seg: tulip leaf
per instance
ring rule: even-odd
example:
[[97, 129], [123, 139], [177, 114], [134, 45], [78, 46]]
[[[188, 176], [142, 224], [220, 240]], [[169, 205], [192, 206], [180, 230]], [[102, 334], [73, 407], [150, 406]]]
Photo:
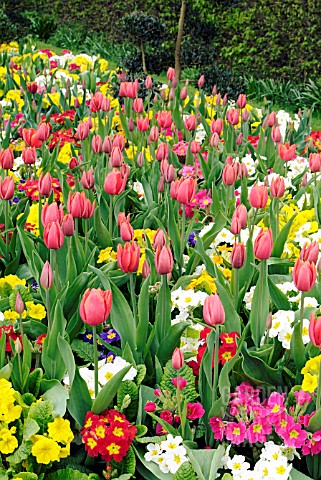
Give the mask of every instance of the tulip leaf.
[[143, 353], [146, 344], [149, 326], [149, 313], [150, 309], [149, 298], [149, 292], [150, 280], [148, 276], [142, 284], [140, 293], [138, 301], [138, 315], [137, 338], [137, 351]]
[[174, 255], [174, 257], [179, 263], [180, 257], [180, 235], [176, 221], [174, 211], [174, 207], [173, 203], [169, 197], [168, 200], [168, 231], [172, 242]]
[[224, 325], [227, 332], [234, 332], [241, 333], [241, 324], [239, 315], [237, 313], [229, 295], [227, 293], [224, 287], [217, 281], [215, 283], [217, 288], [217, 292], [223, 305], [226, 316], [225, 317], [225, 321]]
[[284, 226], [279, 234], [276, 239], [273, 248], [271, 257], [281, 257], [282, 254], [284, 249], [285, 242], [286, 242], [292, 225], [295, 218], [296, 218], [297, 214], [294, 214], [288, 221]]
[[241, 349], [243, 358], [242, 364], [243, 372], [254, 384], [259, 385], [269, 385], [275, 387], [283, 385], [282, 374], [282, 368], [281, 366], [276, 369], [270, 367], [261, 359], [254, 356], [248, 351], [246, 343], [244, 342]]
[[70, 345], [59, 333], [57, 341], [58, 348], [64, 360], [64, 361], [69, 378], [70, 386], [71, 387], [74, 379], [75, 373], [75, 362], [73, 354]]
[[184, 331], [190, 324], [186, 322], [181, 322], [170, 327], [167, 331], [167, 335], [163, 337], [162, 341], [160, 343], [156, 354], [158, 358], [162, 365], [163, 365], [170, 359], [173, 352], [175, 348], [179, 346], [180, 338]]
[[261, 260], [261, 267], [258, 282], [255, 288], [251, 307], [250, 318], [250, 323], [251, 327], [252, 337], [256, 345], [258, 346], [266, 329], [266, 322], [269, 312], [269, 290], [267, 276], [267, 265], [265, 260]]
[[113, 376], [103, 387], [98, 394], [96, 398], [93, 402], [92, 408], [91, 409], [92, 413], [100, 415], [105, 409], [109, 407], [109, 405], [117, 393], [123, 379], [130, 369], [131, 365], [126, 366], [115, 374]]
[[291, 310], [291, 305], [287, 297], [275, 284], [272, 279], [268, 275], [268, 285], [271, 298], [272, 301], [277, 308], [281, 310]]
[[48, 379], [56, 379], [60, 381], [63, 377], [66, 370], [64, 360], [60, 352], [58, 347], [57, 340], [59, 335], [64, 336], [66, 321], [64, 317], [62, 307], [60, 302], [58, 299], [56, 306], [53, 318], [52, 327], [49, 335], [45, 339], [42, 352], [41, 361]]
[[320, 430], [321, 420], [321, 409], [320, 409], [314, 413], [314, 414], [310, 419], [308, 425], [308, 431], [313, 432]]
[[291, 348], [291, 354], [297, 369], [300, 374], [301, 370], [304, 366], [306, 362], [305, 353], [305, 347], [303, 342], [301, 330], [300, 325], [300, 321], [297, 322], [294, 327], [293, 332], [291, 339], [290, 350]]
[[94, 217], [95, 231], [97, 238], [99, 246], [104, 249], [104, 248], [111, 247], [112, 245], [112, 239], [110, 235], [109, 231], [105, 225], [103, 223], [101, 217], [100, 210], [101, 209], [97, 208], [95, 210]]
[[67, 402], [67, 408], [71, 415], [81, 428], [84, 423], [85, 417], [88, 411], [90, 411], [92, 406], [92, 402], [86, 381], [80, 375], [78, 367], [76, 367], [75, 372], [74, 378], [69, 394], [69, 399]]

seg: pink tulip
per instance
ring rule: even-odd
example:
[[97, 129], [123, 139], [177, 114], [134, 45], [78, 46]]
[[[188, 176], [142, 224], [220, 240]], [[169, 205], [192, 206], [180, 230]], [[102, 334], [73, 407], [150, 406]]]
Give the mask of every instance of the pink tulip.
[[123, 176], [120, 171], [115, 168], [105, 177], [104, 188], [105, 192], [111, 195], [118, 195], [124, 191], [128, 179], [127, 175]]
[[273, 245], [272, 231], [269, 229], [265, 230], [261, 229], [260, 233], [258, 235], [255, 240], [254, 245], [254, 253], [256, 258], [260, 260], [267, 260], [271, 256]]
[[266, 186], [264, 185], [260, 185], [260, 186], [255, 183], [252, 188], [250, 194], [249, 199], [250, 203], [253, 208], [264, 208], [266, 205], [268, 198], [268, 190]]
[[211, 326], [224, 324], [225, 320], [225, 313], [224, 308], [220, 299], [217, 294], [212, 294], [207, 297], [204, 302], [203, 311], [203, 316], [204, 320], [207, 324]]
[[119, 268], [126, 273], [131, 273], [137, 270], [139, 265], [140, 255], [140, 247], [134, 242], [130, 243], [126, 242], [124, 246], [118, 243], [117, 250], [117, 260]]
[[183, 353], [182, 352], [180, 348], [176, 347], [172, 355], [172, 365], [175, 370], [179, 370], [183, 367], [185, 362]]
[[234, 268], [239, 269], [243, 267], [245, 261], [246, 255], [244, 244], [235, 242], [232, 249], [231, 256], [231, 262], [232, 268]]
[[296, 155], [296, 144], [291, 145], [291, 147], [289, 143], [284, 144], [279, 144], [278, 149], [279, 155], [282, 160], [286, 162], [292, 160]]
[[64, 240], [64, 235], [62, 229], [58, 221], [54, 221], [46, 224], [44, 230], [44, 242], [47, 248], [52, 249], [59, 249], [63, 246]]
[[304, 261], [307, 261], [312, 262], [317, 265], [317, 262], [319, 254], [319, 245], [317, 241], [314, 241], [309, 244], [311, 245], [305, 244], [301, 250], [300, 255], [300, 259]]
[[284, 194], [285, 190], [285, 186], [284, 179], [283, 177], [278, 176], [274, 178], [273, 178], [271, 182], [270, 191], [272, 196], [276, 198], [281, 198]]
[[48, 171], [45, 175], [42, 171], [41, 173], [38, 180], [38, 188], [40, 196], [44, 196], [49, 197], [51, 193], [52, 189], [52, 178], [50, 173]]
[[41, 275], [40, 278], [40, 284], [43, 289], [48, 290], [52, 287], [53, 283], [53, 272], [50, 263], [47, 261], [46, 261], [42, 269]]
[[82, 318], [83, 322], [91, 326], [96, 326], [101, 324], [105, 322], [109, 316], [111, 310], [112, 304], [112, 293], [110, 290], [104, 291], [100, 289], [87, 289], [84, 294], [81, 301], [80, 306], [80, 317]]
[[310, 316], [309, 333], [310, 339], [312, 344], [320, 349], [321, 349], [321, 317], [315, 317], [315, 315], [313, 311]]
[[155, 256], [155, 264], [157, 272], [160, 275], [166, 275], [171, 273], [173, 268], [173, 256], [170, 247], [165, 245], [162, 247], [159, 246], [161, 245], [157, 245]]
[[0, 178], [0, 198], [3, 200], [10, 200], [13, 198], [15, 185], [14, 184], [14, 179], [8, 176], [4, 178], [5, 179]]

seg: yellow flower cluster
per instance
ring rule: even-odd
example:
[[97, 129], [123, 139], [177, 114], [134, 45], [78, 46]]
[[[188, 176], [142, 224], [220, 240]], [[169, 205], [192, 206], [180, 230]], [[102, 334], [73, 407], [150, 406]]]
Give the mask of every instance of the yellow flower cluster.
[[43, 464], [48, 464], [54, 461], [60, 461], [60, 459], [68, 457], [70, 453], [70, 444], [74, 437], [74, 436], [70, 428], [70, 422], [60, 417], [56, 417], [53, 422], [48, 423], [48, 436], [42, 435], [36, 435], [32, 438], [33, 444], [31, 452], [34, 457], [36, 457], [37, 462]]
[[6, 455], [11, 453], [16, 449], [18, 445], [18, 441], [14, 435], [16, 432], [16, 427], [11, 427], [10, 429], [6, 428], [1, 428], [0, 431], [0, 451], [1, 453]]
[[3, 287], [5, 283], [9, 284], [11, 288], [13, 288], [17, 285], [26, 285], [26, 280], [24, 279], [20, 279], [18, 276], [10, 274], [2, 278], [0, 278], [0, 288], [2, 288]]
[[310, 393], [314, 392], [318, 385], [318, 379], [320, 366], [321, 356], [320, 354], [319, 356], [309, 359], [306, 363], [304, 367], [301, 372], [304, 376], [302, 384], [302, 389]]
[[98, 258], [97, 263], [107, 263], [115, 261], [117, 258], [117, 253], [114, 251], [113, 251], [112, 247], [107, 247], [107, 248], [100, 251]]
[[194, 279], [190, 282], [186, 288], [186, 290], [203, 290], [209, 294], [216, 293], [216, 289], [215, 280], [212, 276], [208, 274], [206, 270], [203, 270], [201, 274], [198, 278]]
[[22, 411], [22, 407], [19, 405], [15, 405], [15, 391], [12, 387], [11, 383], [5, 379], [0, 379], [0, 421], [8, 424], [16, 420], [20, 417]]
[[[40, 304], [36, 304], [31, 301], [29, 301], [25, 303], [27, 310], [24, 310], [22, 314], [21, 313], [21, 318], [24, 319], [27, 317], [38, 320], [43, 320], [46, 316], [46, 311], [44, 306]], [[15, 323], [20, 317], [20, 316], [15, 310], [9, 309], [5, 311], [4, 312], [4, 319], [13, 323]]]

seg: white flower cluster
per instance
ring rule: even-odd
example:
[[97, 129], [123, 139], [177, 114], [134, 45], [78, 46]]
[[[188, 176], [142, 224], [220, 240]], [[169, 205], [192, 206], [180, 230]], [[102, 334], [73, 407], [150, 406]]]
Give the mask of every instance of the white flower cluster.
[[148, 452], [144, 455], [147, 462], [153, 462], [157, 464], [162, 472], [175, 474], [179, 468], [184, 462], [188, 461], [187, 453], [185, 448], [182, 444], [182, 437], [179, 436], [173, 437], [170, 433], [167, 437], [167, 439], [159, 443], [153, 444], [152, 443], [147, 445]]
[[271, 441], [268, 441], [265, 445], [261, 452], [260, 457], [253, 470], [250, 469], [250, 464], [248, 463], [243, 455], [234, 455], [232, 459], [229, 455], [230, 447], [227, 448], [226, 453], [222, 460], [224, 468], [230, 470], [234, 480], [288, 480], [292, 466], [288, 461], [293, 459], [296, 454], [295, 448], [290, 451], [286, 447], [278, 445]]

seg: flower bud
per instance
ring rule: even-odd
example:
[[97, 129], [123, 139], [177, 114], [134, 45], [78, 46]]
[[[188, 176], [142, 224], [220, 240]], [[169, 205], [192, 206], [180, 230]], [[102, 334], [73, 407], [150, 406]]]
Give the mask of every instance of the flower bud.
[[179, 370], [183, 367], [185, 362], [183, 353], [182, 353], [181, 349], [177, 347], [174, 351], [172, 355], [172, 365], [175, 370]]
[[50, 263], [47, 261], [46, 261], [43, 267], [42, 272], [40, 278], [40, 284], [43, 289], [48, 290], [51, 288], [52, 288], [53, 282], [53, 272]]
[[92, 326], [96, 326], [101, 324], [106, 321], [110, 313], [112, 305], [112, 293], [110, 290], [104, 291], [100, 289], [87, 289], [84, 294], [81, 301], [80, 306], [80, 316], [84, 323]]
[[301, 259], [297, 259], [294, 266], [292, 274], [294, 283], [297, 289], [302, 292], [306, 292], [310, 291], [313, 287], [315, 283], [316, 279], [316, 268], [314, 263], [307, 261], [302, 261]]
[[207, 297], [204, 302], [203, 311], [203, 316], [204, 320], [207, 324], [211, 326], [224, 324], [225, 320], [225, 313], [224, 308], [220, 299], [217, 294], [212, 294]]
[[41, 196], [44, 196], [49, 197], [51, 193], [52, 189], [52, 178], [50, 173], [48, 171], [45, 175], [42, 171], [41, 173], [38, 180], [38, 189]]
[[64, 235], [68, 237], [73, 236], [74, 232], [74, 223], [73, 216], [69, 213], [65, 215], [64, 216], [62, 222], [62, 230], [64, 234]]
[[256, 258], [260, 260], [267, 260], [271, 256], [273, 245], [272, 231], [269, 229], [265, 230], [261, 229], [260, 233], [258, 235], [255, 240], [254, 245], [254, 253]]
[[315, 317], [315, 315], [313, 311], [310, 316], [309, 333], [310, 339], [313, 345], [318, 348], [321, 349], [321, 317]]
[[244, 244], [235, 242], [232, 249], [231, 256], [231, 262], [232, 268], [238, 269], [242, 268], [245, 262], [246, 254]]
[[22, 298], [19, 292], [17, 292], [15, 304], [15, 311], [19, 314], [21, 315], [24, 311], [24, 303]]
[[140, 247], [134, 242], [130, 243], [126, 242], [124, 246], [118, 243], [117, 250], [117, 260], [119, 268], [126, 273], [131, 273], [137, 270], [139, 265], [140, 255]]
[[142, 276], [143, 278], [147, 278], [150, 274], [150, 272], [151, 270], [148, 262], [146, 258], [143, 263], [142, 270]]
[[155, 256], [155, 264], [157, 272], [160, 275], [166, 275], [172, 272], [173, 266], [173, 256], [170, 247], [165, 245], [162, 247], [159, 246], [161, 245], [157, 245]]
[[276, 198], [281, 198], [284, 194], [285, 190], [285, 186], [284, 179], [283, 177], [278, 176], [274, 178], [273, 178], [271, 182], [270, 191], [272, 196]]
[[250, 203], [253, 208], [264, 208], [266, 205], [268, 198], [268, 190], [266, 186], [264, 185], [259, 186], [255, 183], [252, 188], [250, 194], [249, 199]]

